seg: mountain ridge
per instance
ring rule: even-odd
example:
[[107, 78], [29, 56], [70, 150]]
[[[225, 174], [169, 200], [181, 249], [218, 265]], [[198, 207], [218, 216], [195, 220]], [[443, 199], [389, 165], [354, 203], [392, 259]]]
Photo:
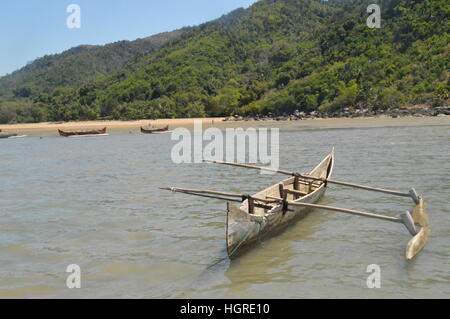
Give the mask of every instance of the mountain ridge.
[[21, 99], [29, 105], [16, 112], [13, 100], [0, 104], [11, 115], [0, 117], [0, 122], [34, 120], [133, 119], [243, 115], [292, 113], [296, 110], [330, 112], [345, 108], [387, 109], [407, 104], [425, 104], [439, 106], [449, 100], [449, 81], [449, 24], [441, 22], [449, 13], [449, 8], [441, 8], [438, 0], [415, 1], [387, 0], [382, 7], [382, 29], [369, 29], [366, 24], [368, 6], [373, 1], [359, 0], [331, 0], [327, 2], [311, 0], [260, 0], [247, 9], [238, 9], [218, 19], [193, 27], [163, 46], [126, 63], [118, 70], [75, 88], [53, 90]]
[[[12, 89], [28, 88], [32, 91], [33, 87], [37, 92], [41, 92], [39, 86], [47, 88], [42, 92], [47, 92], [58, 87], [77, 87], [94, 80], [100, 76], [109, 74], [119, 69], [125, 64], [138, 57], [146, 54], [150, 51], [163, 45], [181, 35], [187, 29], [181, 29], [169, 32], [164, 32], [144, 38], [139, 38], [132, 41], [124, 40], [102, 45], [90, 45], [86, 44], [77, 46], [56, 54], [45, 55], [30, 62], [21, 68], [7, 75], [0, 77], [0, 97], [12, 97]], [[63, 71], [71, 74], [71, 78], [60, 78], [58, 81], [58, 75]], [[80, 64], [87, 64], [90, 70], [82, 69], [80, 70]], [[42, 78], [52, 79], [52, 82], [43, 83]]]

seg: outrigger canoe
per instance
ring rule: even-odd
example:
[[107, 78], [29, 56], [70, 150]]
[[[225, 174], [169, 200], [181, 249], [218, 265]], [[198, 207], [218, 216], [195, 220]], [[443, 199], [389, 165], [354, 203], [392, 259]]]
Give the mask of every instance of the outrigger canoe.
[[164, 133], [170, 132], [169, 131], [169, 126], [165, 126], [167, 127], [151, 129], [146, 129], [142, 127], [140, 128], [142, 133], [147, 134]]
[[[228, 201], [227, 224], [226, 236], [227, 240], [227, 250], [230, 257], [236, 255], [247, 247], [252, 244], [265, 235], [284, 227], [296, 220], [305, 216], [312, 209], [305, 207], [290, 206], [289, 211], [286, 206], [277, 202], [267, 207], [254, 206], [247, 198], [239, 208]], [[283, 198], [289, 201], [308, 203], [315, 203], [319, 201], [325, 193], [327, 186], [325, 182], [303, 181], [295, 177], [291, 177], [264, 190], [252, 196], [255, 202], [257, 202], [256, 198], [266, 199], [277, 198]], [[323, 161], [308, 174], [313, 177], [325, 179], [329, 178], [332, 174], [334, 162], [334, 149]]]
[[59, 134], [64, 137], [79, 136], [98, 135], [102, 135], [106, 134], [106, 128], [107, 130], [106, 126], [105, 128], [98, 130], [93, 130], [75, 131], [69, 132], [60, 130], [58, 129]]
[[[209, 162], [253, 169], [270, 171], [290, 176], [290, 177], [254, 195], [247, 195], [235, 193], [172, 187], [164, 187], [160, 189], [198, 196], [218, 199], [228, 201], [226, 233], [227, 254], [231, 259], [265, 236], [283, 228], [303, 217], [313, 209], [318, 212], [323, 210], [348, 214], [403, 224], [413, 237], [409, 241], [406, 250], [406, 259], [411, 260], [422, 250], [428, 239], [431, 230], [428, 220], [428, 216], [423, 198], [416, 193], [415, 188], [411, 189], [408, 193], [345, 182], [331, 179], [334, 165], [334, 149], [327, 157], [308, 174], [303, 174], [280, 169], [275, 169], [245, 164], [225, 162], [205, 159], [204, 161]], [[413, 200], [415, 204], [412, 215], [408, 210], [396, 217], [344, 208], [335, 207], [316, 204], [324, 194], [328, 184], [333, 184], [403, 197], [407, 197]], [[240, 202], [240, 207], [235, 206], [232, 202]]]

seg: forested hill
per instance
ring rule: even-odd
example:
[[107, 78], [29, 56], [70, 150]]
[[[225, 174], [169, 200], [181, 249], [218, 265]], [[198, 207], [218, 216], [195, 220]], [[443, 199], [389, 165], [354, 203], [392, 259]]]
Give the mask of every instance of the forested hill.
[[100, 77], [113, 73], [121, 68], [127, 63], [135, 60], [147, 54], [152, 50], [160, 47], [181, 34], [184, 30], [177, 30], [175, 31], [162, 33], [142, 39], [138, 39], [134, 41], [121, 41], [102, 46], [82, 45], [68, 50], [60, 54], [48, 55], [31, 62], [24, 67], [10, 74], [0, 78], [0, 99], [3, 100], [10, 98], [36, 96], [40, 93], [52, 93], [53, 89], [64, 87], [71, 87], [75, 88], [95, 80]]
[[96, 80], [75, 89], [65, 90], [57, 89], [51, 92], [35, 94], [1, 104], [0, 122], [22, 121], [104, 119], [125, 119], [171, 117], [218, 116], [234, 114], [248, 115], [290, 113], [296, 110], [331, 112], [345, 107], [353, 108], [386, 109], [408, 104], [425, 104], [437, 106], [449, 101], [449, 9], [439, 0], [383, 0], [381, 29], [367, 28], [367, 7], [374, 0], [331, 0], [327, 2], [315, 0], [261, 0], [247, 9], [240, 9], [215, 21], [192, 28], [170, 43], [131, 62], [113, 74]]

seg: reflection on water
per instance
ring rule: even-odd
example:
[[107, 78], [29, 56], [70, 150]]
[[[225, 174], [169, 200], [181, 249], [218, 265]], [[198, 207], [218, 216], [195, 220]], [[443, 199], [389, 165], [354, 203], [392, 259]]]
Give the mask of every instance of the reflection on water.
[[[284, 176], [261, 175], [244, 169], [203, 164], [175, 165], [170, 160], [171, 135], [114, 135], [91, 139], [36, 138], [0, 141], [0, 185], [0, 297], [40, 297], [89, 298], [106, 297], [166, 298], [181, 297], [229, 298], [400, 297], [450, 297], [450, 225], [449, 220], [450, 122], [444, 119], [414, 119], [383, 122], [354, 121], [351, 129], [346, 121], [303, 127], [300, 122], [274, 124], [281, 128], [281, 166], [287, 170], [309, 171], [335, 146], [337, 152], [334, 178], [402, 190], [415, 186], [426, 198], [433, 232], [429, 243], [418, 259], [409, 264], [404, 259], [404, 251], [409, 235], [401, 225], [316, 210], [278, 235], [267, 239], [231, 263], [226, 257], [225, 240], [226, 203], [160, 191], [159, 186], [183, 186], [252, 193], [281, 180]], [[412, 202], [406, 199], [331, 186], [321, 203], [380, 213], [394, 216], [412, 207]], [[72, 290], [66, 288], [66, 266], [75, 263], [82, 268], [82, 289]], [[367, 265], [374, 263], [382, 267], [382, 289], [366, 289]]]

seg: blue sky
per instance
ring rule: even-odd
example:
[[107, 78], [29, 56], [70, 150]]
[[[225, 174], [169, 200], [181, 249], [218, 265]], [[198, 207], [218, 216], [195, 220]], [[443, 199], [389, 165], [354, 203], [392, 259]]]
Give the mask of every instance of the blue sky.
[[[0, 76], [4, 75], [22, 67], [27, 63], [39, 57], [49, 54], [59, 53], [72, 47], [82, 44], [104, 44], [121, 40], [132, 40], [183, 27], [195, 25], [212, 20], [237, 8], [249, 6], [257, 0], [68, 0], [2, 0], [0, 4], [0, 37], [2, 45], [0, 49]], [[66, 22], [69, 15], [66, 10], [70, 4], [78, 4], [81, 9], [81, 29], [68, 29]]]

